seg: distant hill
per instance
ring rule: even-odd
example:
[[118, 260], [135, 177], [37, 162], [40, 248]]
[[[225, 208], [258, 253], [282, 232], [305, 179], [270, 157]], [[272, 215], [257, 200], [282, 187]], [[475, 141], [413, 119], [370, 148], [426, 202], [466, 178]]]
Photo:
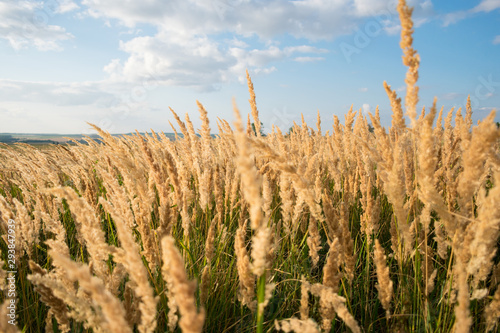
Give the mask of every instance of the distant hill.
[[[90, 138], [96, 141], [100, 142], [100, 136], [96, 134], [85, 135], [77, 134], [37, 134], [15, 133], [0, 133], [0, 143], [12, 144], [17, 143], [24, 143], [34, 145], [64, 144], [69, 143], [73, 140], [77, 141], [84, 144], [86, 143], [85, 138]], [[175, 140], [175, 134], [171, 133], [165, 133], [166, 137], [171, 140]], [[124, 134], [111, 134], [114, 136], [119, 137], [125, 135], [132, 135], [136, 133], [126, 133]], [[141, 135], [145, 135], [144, 131]], [[146, 134], [151, 135], [151, 132]]]

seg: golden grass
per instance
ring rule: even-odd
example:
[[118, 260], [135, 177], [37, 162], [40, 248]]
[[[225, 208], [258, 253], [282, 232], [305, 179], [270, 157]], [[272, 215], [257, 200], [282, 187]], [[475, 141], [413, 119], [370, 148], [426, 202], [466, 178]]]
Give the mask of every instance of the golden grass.
[[[197, 101], [202, 127], [198, 137], [188, 114], [184, 121], [171, 109], [183, 136], [171, 141], [162, 133], [138, 134], [116, 138], [96, 127], [104, 143], [93, 142], [41, 151], [26, 145], [0, 150], [0, 248], [4, 264], [7, 260], [7, 220], [16, 220], [16, 246], [18, 302], [18, 327], [4, 323], [7, 302], [1, 306], [0, 328], [6, 332], [42, 330], [113, 332], [161, 332], [179, 327], [184, 332], [282, 330], [286, 332], [353, 331], [482, 331], [495, 329], [500, 313], [500, 260], [497, 254], [500, 231], [500, 132], [494, 121], [495, 111], [474, 127], [469, 101], [464, 118], [460, 110], [450, 110], [443, 119], [443, 109], [437, 113], [436, 101], [417, 118], [419, 57], [412, 46], [413, 22], [405, 0], [398, 7], [402, 24], [401, 45], [407, 70], [405, 108], [411, 126], [406, 125], [400, 97], [384, 82], [393, 110], [392, 127], [382, 128], [378, 110], [368, 117], [349, 109], [343, 125], [336, 116], [333, 129], [323, 134], [319, 114], [315, 130], [303, 122], [286, 136], [277, 128], [263, 137], [252, 82], [247, 72], [254, 132], [234, 104], [236, 124], [218, 119], [219, 136], [212, 138], [207, 110]], [[6, 272], [0, 268], [0, 288], [6, 291]], [[369, 131], [369, 118], [375, 131]]]

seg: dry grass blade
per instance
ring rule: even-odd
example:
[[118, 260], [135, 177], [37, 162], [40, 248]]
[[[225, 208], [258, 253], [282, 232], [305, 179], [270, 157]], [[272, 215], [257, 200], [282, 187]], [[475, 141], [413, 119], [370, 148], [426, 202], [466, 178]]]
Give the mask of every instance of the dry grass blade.
[[205, 312], [203, 308], [198, 312], [194, 295], [196, 287], [195, 283], [188, 280], [181, 255], [175, 246], [173, 238], [169, 236], [165, 236], [162, 241], [163, 257], [164, 263], [162, 269], [165, 276], [169, 276], [172, 280], [173, 294], [174, 296], [181, 315], [179, 325], [184, 333], [197, 333], [202, 332], [205, 316]]
[[125, 318], [125, 311], [120, 301], [106, 289], [103, 281], [96, 277], [91, 275], [90, 271], [88, 266], [78, 264], [67, 257], [51, 250], [49, 254], [54, 260], [54, 264], [63, 270], [68, 278], [73, 281], [78, 283], [80, 288], [91, 296], [94, 302], [99, 305], [105, 318], [104, 322], [100, 323], [102, 328], [110, 332], [123, 333], [133, 332]]

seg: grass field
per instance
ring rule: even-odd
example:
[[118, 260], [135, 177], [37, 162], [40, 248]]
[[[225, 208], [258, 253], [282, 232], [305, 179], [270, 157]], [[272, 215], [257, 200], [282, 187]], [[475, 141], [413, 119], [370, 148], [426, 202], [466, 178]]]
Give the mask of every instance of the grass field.
[[474, 126], [469, 102], [465, 110], [438, 110], [436, 99], [431, 107], [417, 114], [419, 57], [412, 45], [411, 10], [400, 0], [403, 60], [408, 69], [404, 102], [384, 83], [393, 111], [391, 128], [382, 128], [378, 111], [368, 117], [351, 109], [342, 123], [336, 116], [333, 130], [323, 130], [320, 117], [313, 128], [303, 121], [286, 135], [276, 128], [266, 136], [260, 135], [260, 123], [252, 81], [247, 74], [253, 119], [242, 117], [235, 102], [233, 125], [224, 120], [217, 121], [218, 135], [213, 137], [206, 109], [198, 102], [202, 127], [197, 134], [187, 113], [183, 120], [173, 111], [180, 133], [175, 141], [156, 133], [115, 137], [95, 127], [101, 141], [38, 150], [25, 144], [0, 148], [0, 248], [2, 261], [0, 272], [0, 332], [270, 332], [276, 330], [302, 332], [482, 332], [496, 330], [500, 311], [500, 258], [498, 254], [500, 226], [500, 131], [494, 121], [495, 112]]

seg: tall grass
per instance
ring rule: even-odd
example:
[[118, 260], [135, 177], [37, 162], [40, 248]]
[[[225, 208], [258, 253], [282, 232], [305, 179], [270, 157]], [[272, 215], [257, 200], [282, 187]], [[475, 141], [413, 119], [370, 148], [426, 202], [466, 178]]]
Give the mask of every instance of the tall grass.
[[5, 146], [0, 151], [0, 204], [1, 250], [0, 288], [7, 291], [8, 219], [16, 221], [16, 254], [17, 326], [7, 323], [7, 295], [0, 296], [0, 332], [167, 332], [266, 332], [277, 330], [303, 332], [370, 332], [374, 331], [481, 332], [495, 329], [500, 315], [500, 259], [497, 253], [500, 229], [500, 132], [494, 121], [495, 112], [473, 127], [470, 101], [465, 110], [437, 111], [437, 102], [417, 116], [419, 58], [412, 45], [411, 11], [402, 0], [398, 7], [402, 24], [401, 45], [408, 70], [405, 105], [388, 84], [384, 83], [393, 111], [392, 127], [382, 128], [378, 110], [367, 117], [350, 109], [343, 124], [336, 116], [333, 129], [323, 134], [319, 117], [315, 129], [303, 122], [285, 136], [278, 127], [265, 137], [260, 134], [260, 120], [252, 82], [247, 73], [254, 130], [234, 103], [235, 124], [218, 119], [218, 135], [213, 139], [206, 109], [198, 102], [202, 127], [198, 136], [188, 115], [183, 119], [172, 110], [182, 135], [172, 142], [162, 133], [138, 134], [116, 138], [94, 126], [103, 140], [40, 151], [28, 145]]

